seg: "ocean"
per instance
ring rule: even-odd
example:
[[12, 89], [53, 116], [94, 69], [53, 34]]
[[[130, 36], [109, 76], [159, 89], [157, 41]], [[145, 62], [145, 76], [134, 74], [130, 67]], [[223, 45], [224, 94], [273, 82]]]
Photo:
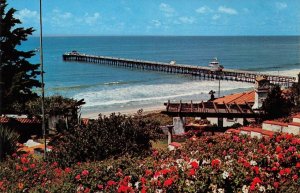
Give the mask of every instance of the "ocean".
[[[44, 63], [46, 96], [54, 95], [61, 95], [78, 99], [84, 98], [86, 103], [82, 109], [83, 116], [95, 113], [118, 112], [156, 107], [163, 108], [163, 103], [169, 101], [188, 101], [192, 100], [196, 102], [209, 99], [208, 91], [213, 90], [218, 91], [218, 81], [203, 80], [187, 75], [171, 74], [160, 72], [136, 70], [99, 64], [72, 62], [64, 62], [61, 54], [74, 50], [86, 54], [165, 62], [175, 61], [179, 63], [200, 66], [206, 66], [215, 56], [225, 68], [238, 69], [275, 74], [296, 76], [300, 71], [300, 36], [228, 36], [224, 37], [218, 36], [209, 37], [205, 36], [97, 36], [87, 37], [82, 37], [44, 37]], [[221, 81], [221, 96], [232, 93], [253, 89], [253, 84], [228, 81]], [[17, 49], [24, 50], [33, 50], [39, 47], [39, 37], [31, 37]], [[29, 60], [33, 63], [39, 63], [39, 52], [38, 54]]]

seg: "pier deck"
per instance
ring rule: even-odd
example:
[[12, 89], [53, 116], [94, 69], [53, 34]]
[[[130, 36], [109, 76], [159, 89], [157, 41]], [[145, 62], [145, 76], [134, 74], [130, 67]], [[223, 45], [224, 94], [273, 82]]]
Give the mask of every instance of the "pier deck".
[[201, 78], [206, 79], [226, 80], [243, 82], [254, 83], [257, 76], [265, 76], [271, 83], [278, 84], [289, 87], [296, 79], [295, 77], [265, 74], [255, 72], [247, 71], [236, 70], [230, 69], [216, 70], [209, 67], [198, 66], [179, 64], [173, 64], [161, 62], [150, 61], [130, 59], [101, 56], [90, 55], [74, 52], [72, 52], [63, 54], [63, 61], [73, 61], [95, 63], [104, 64], [108, 65], [146, 70], [158, 71], [162, 72], [182, 74], [187, 74]]

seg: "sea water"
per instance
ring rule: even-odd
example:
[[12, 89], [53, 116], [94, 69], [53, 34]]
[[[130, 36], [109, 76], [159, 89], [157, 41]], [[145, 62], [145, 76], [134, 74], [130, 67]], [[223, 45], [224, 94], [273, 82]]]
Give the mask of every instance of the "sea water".
[[[208, 91], [213, 90], [218, 91], [218, 81], [204, 80], [189, 75], [171, 74], [160, 72], [131, 69], [100, 64], [73, 62], [63, 62], [62, 54], [74, 50], [81, 53], [97, 55], [164, 62], [176, 61], [177, 64], [186, 64], [198, 66], [206, 66], [215, 56], [225, 68], [246, 70], [272, 74], [296, 76], [300, 71], [300, 36], [247, 36], [227, 37], [187, 36], [101, 36], [87, 37], [82, 37], [44, 37], [44, 57], [45, 87], [47, 96], [56, 94], [77, 99], [84, 99], [86, 103], [82, 109], [83, 114], [95, 112], [99, 113], [144, 108], [159, 106], [163, 107], [163, 103], [169, 101], [188, 101], [192, 100], [196, 102], [209, 99]], [[221, 96], [235, 92], [253, 89], [253, 84], [230, 81], [221, 81]], [[33, 50], [39, 47], [39, 37], [31, 37], [18, 48], [22, 50]], [[39, 63], [39, 52], [30, 61], [34, 63]]]

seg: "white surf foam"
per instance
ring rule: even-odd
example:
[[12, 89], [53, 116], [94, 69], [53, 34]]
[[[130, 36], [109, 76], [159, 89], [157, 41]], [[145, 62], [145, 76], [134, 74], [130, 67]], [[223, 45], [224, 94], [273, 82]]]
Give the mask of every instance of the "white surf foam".
[[[79, 99], [84, 98], [86, 102], [85, 107], [99, 106], [120, 105], [131, 103], [136, 104], [147, 101], [147, 103], [151, 103], [151, 101], [162, 101], [178, 99], [185, 99], [191, 96], [197, 96], [196, 100], [197, 99], [203, 98], [208, 99], [208, 91], [213, 90], [218, 91], [218, 81], [193, 81], [189, 82], [185, 82], [177, 84], [139, 85], [127, 86], [120, 88], [111, 88], [95, 91], [80, 93], [76, 94], [73, 98]], [[221, 92], [237, 89], [245, 89], [253, 87], [253, 84], [237, 82], [227, 81], [221, 81]]]

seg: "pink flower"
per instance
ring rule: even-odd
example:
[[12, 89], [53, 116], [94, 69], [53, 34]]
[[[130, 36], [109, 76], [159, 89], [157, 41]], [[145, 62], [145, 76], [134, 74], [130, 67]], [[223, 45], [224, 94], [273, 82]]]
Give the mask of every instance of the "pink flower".
[[24, 164], [29, 163], [29, 160], [25, 157], [21, 157], [21, 163]]
[[81, 179], [81, 177], [79, 173], [75, 178], [77, 181]]
[[292, 177], [294, 181], [297, 181], [298, 180], [298, 176], [295, 174], [296, 175], [292, 175], [294, 176]]
[[87, 170], [83, 170], [81, 174], [84, 176], [87, 176], [89, 173], [89, 171]]
[[36, 165], [35, 164], [31, 164], [30, 167], [31, 169], [35, 168]]
[[274, 187], [277, 189], [279, 186], [279, 182], [274, 182]]
[[102, 190], [103, 189], [103, 185], [99, 185], [101, 184], [97, 185], [98, 189]]

